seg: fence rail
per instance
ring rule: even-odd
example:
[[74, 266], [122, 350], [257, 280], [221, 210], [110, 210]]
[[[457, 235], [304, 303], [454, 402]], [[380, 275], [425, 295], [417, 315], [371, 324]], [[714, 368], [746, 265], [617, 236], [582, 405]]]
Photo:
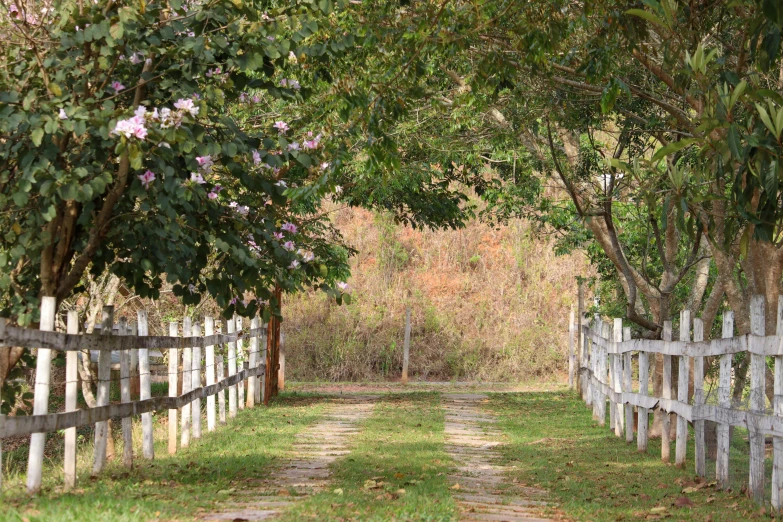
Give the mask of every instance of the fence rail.
[[[622, 319], [605, 322], [597, 315], [590, 320], [579, 310], [576, 324], [572, 320], [569, 327], [572, 337], [569, 343], [571, 360], [578, 362], [578, 374], [571, 378], [586, 403], [592, 407], [594, 419], [602, 426], [606, 424], [606, 410], [608, 401], [610, 429], [630, 443], [634, 440], [634, 407], [638, 415], [637, 443], [639, 451], [647, 451], [649, 412], [656, 410], [662, 411], [661, 456], [666, 463], [670, 460], [669, 414], [676, 416], [675, 464], [685, 466], [689, 436], [688, 423], [693, 424], [696, 475], [706, 477], [705, 420], [716, 424], [716, 478], [720, 488], [729, 488], [729, 469], [730, 427], [747, 427], [749, 451], [748, 494], [758, 502], [765, 500], [765, 437], [770, 434], [773, 438], [771, 496], [772, 507], [779, 511], [783, 508], [783, 335], [783, 295], [778, 302], [776, 335], [765, 335], [765, 299], [761, 296], [752, 296], [750, 305], [751, 333], [734, 337], [733, 312], [726, 312], [723, 317], [723, 338], [704, 341], [704, 326], [699, 318], [692, 320], [688, 310], [681, 312], [679, 322], [680, 340], [672, 340], [672, 321], [664, 322], [662, 340], [632, 339], [630, 328], [624, 328]], [[749, 357], [750, 382], [747, 409], [740, 408], [731, 398], [732, 386], [737, 387], [737, 378], [732, 369], [734, 355], [743, 353]], [[663, 373], [658, 385], [660, 396], [650, 394], [650, 358], [658, 358], [658, 369]], [[771, 403], [767, 404], [766, 376], [767, 356], [774, 362], [774, 392]], [[711, 378], [705, 374], [705, 361], [715, 356], [719, 375]], [[717, 388], [717, 398], [707, 405], [708, 385]], [[676, 361], [678, 378], [676, 384], [672, 379], [673, 365]], [[638, 376], [638, 387], [634, 391], [633, 374]], [[691, 364], [693, 393], [689, 394]]]
[[[95, 440], [92, 473], [97, 475], [105, 467], [109, 419], [122, 418], [123, 462], [128, 467], [133, 465], [132, 417], [140, 414], [142, 422], [142, 456], [146, 459], [154, 459], [152, 411], [168, 411], [168, 451], [175, 454], [177, 448], [178, 430], [181, 435], [180, 446], [187, 447], [191, 440], [201, 438], [201, 417], [206, 414], [208, 431], [215, 431], [218, 412], [220, 425], [226, 423], [226, 399], [225, 390], [229, 390], [229, 410], [232, 418], [238, 409], [250, 408], [264, 400], [261, 393], [267, 376], [267, 329], [260, 326], [259, 318], [252, 318], [248, 329], [243, 330], [241, 317], [234, 317], [224, 322], [224, 333], [214, 333], [215, 321], [210, 317], [204, 317], [205, 335], [201, 337], [201, 325], [187, 317], [182, 320], [182, 336], [178, 336], [180, 325], [176, 322], [169, 323], [169, 336], [148, 336], [147, 312], [139, 311], [134, 325], [121, 318], [115, 335], [79, 335], [79, 317], [74, 311], [67, 316], [67, 333], [54, 332], [56, 307], [53, 297], [42, 300], [40, 331], [9, 326], [5, 319], [0, 319], [0, 347], [16, 347], [37, 348], [33, 416], [0, 416], [0, 440], [10, 437], [31, 435], [26, 488], [33, 493], [41, 488], [45, 433], [65, 430], [64, 476], [66, 489], [74, 486], [76, 475], [76, 428], [95, 424]], [[90, 351], [98, 351], [96, 407], [77, 410], [78, 354], [81, 350], [89, 356]], [[52, 351], [66, 352], [65, 413], [48, 413]], [[169, 394], [164, 397], [151, 397], [150, 349], [167, 350]], [[112, 352], [119, 352], [121, 403], [109, 404]], [[114, 309], [108, 306], [103, 309], [101, 332], [112, 332], [114, 328]], [[131, 378], [134, 373], [139, 377], [139, 400], [131, 400]], [[225, 357], [218, 354], [220, 345], [226, 345]], [[206, 411], [202, 411], [201, 402], [206, 397]], [[242, 360], [248, 361], [244, 368], [237, 363]], [[248, 349], [244, 350], [244, 340], [249, 340]], [[245, 399], [245, 380], [248, 393]]]

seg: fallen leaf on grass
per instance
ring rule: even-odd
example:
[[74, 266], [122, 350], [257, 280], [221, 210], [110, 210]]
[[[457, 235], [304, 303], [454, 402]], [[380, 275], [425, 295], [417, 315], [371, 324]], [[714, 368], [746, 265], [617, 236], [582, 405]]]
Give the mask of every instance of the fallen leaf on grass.
[[687, 497], [680, 497], [675, 500], [674, 504], [675, 506], [680, 508], [685, 507], [689, 507], [694, 506], [694, 502]]
[[333, 491], [333, 493], [337, 495], [343, 495], [344, 492], [343, 491], [341, 488], [338, 488]]
[[450, 487], [450, 489], [455, 490], [459, 490], [460, 488], [460, 487], [459, 483], [457, 483]]
[[399, 472], [394, 474], [394, 477], [398, 479], [402, 479], [406, 476], [405, 475], [404, 473], [399, 473]]
[[663, 506], [657, 506], [650, 509], [650, 512], [654, 514], [659, 514], [667, 512], [667, 508]]

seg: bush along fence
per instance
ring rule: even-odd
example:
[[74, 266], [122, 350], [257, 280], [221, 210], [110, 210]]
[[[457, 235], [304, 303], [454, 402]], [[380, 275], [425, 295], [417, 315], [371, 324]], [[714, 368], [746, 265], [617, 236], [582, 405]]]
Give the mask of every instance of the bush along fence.
[[[649, 414], [655, 410], [662, 411], [661, 456], [664, 463], [670, 460], [670, 418], [676, 421], [675, 465], [685, 467], [690, 422], [693, 427], [696, 475], [703, 477], [707, 474], [705, 456], [708, 446], [705, 440], [705, 423], [714, 429], [716, 448], [710, 447], [711, 459], [715, 458], [715, 478], [718, 486], [727, 490], [730, 484], [729, 471], [740, 472], [729, 466], [730, 435], [735, 427], [747, 429], [748, 467], [747, 494], [760, 503], [765, 501], [765, 486], [775, 510], [783, 509], [783, 295], [778, 302], [776, 335], [765, 335], [765, 301], [763, 296], [752, 296], [750, 307], [750, 334], [735, 337], [733, 312], [723, 313], [722, 339], [705, 341], [702, 320], [697, 318], [692, 321], [692, 339], [690, 311], [681, 311], [679, 326], [679, 340], [672, 340], [672, 321], [664, 322], [662, 340], [631, 339], [631, 329], [622, 327], [622, 319], [605, 322], [596, 315], [591, 321], [580, 312], [575, 319], [572, 312], [570, 351], [571, 361], [578, 361], [578, 373], [570, 378], [586, 403], [592, 407], [594, 419], [602, 426], [606, 424], [606, 409], [609, 408], [609, 424], [615, 435], [632, 444], [636, 430], [638, 451], [647, 451]], [[662, 383], [660, 396], [650, 395], [651, 368], [655, 369], [655, 358], [662, 359]], [[744, 357], [750, 357], [750, 387], [745, 391], [745, 380], [732, 365]], [[766, 378], [768, 359], [774, 366], [774, 388], [770, 405], [767, 404]], [[766, 438], [772, 438], [771, 484], [765, 484]], [[705, 359], [715, 369], [705, 378]], [[693, 393], [689, 394], [691, 364]], [[676, 370], [677, 382], [672, 382], [673, 366]], [[731, 392], [741, 385], [740, 395]]]
[[[97, 474], [105, 468], [108, 436], [108, 420], [122, 418], [123, 464], [133, 466], [132, 416], [142, 415], [142, 452], [145, 459], [154, 459], [152, 412], [168, 410], [168, 453], [176, 453], [179, 426], [180, 447], [187, 447], [192, 439], [201, 438], [202, 399], [206, 399], [207, 431], [215, 431], [217, 423], [226, 424], [226, 389], [228, 389], [228, 417], [235, 417], [238, 409], [262, 403], [262, 393], [270, 379], [267, 360], [267, 324], [261, 328], [258, 317], [250, 320], [249, 329], [243, 329], [242, 318], [235, 317], [223, 323], [223, 334], [215, 334], [215, 321], [210, 317], [204, 317], [204, 337], [200, 326], [187, 317], [182, 320], [182, 336], [178, 322], [169, 323], [169, 336], [148, 336], [147, 312], [139, 310], [136, 324], [128, 323], [123, 317], [115, 327], [113, 306], [103, 307], [100, 335], [80, 335], [77, 312], [67, 314], [67, 333], [55, 332], [55, 299], [43, 297], [39, 330], [15, 328], [0, 318], [0, 346], [37, 348], [33, 414], [29, 416], [0, 416], [0, 439], [31, 435], [26, 488], [33, 494], [41, 488], [46, 433], [65, 430], [64, 476], [66, 489], [74, 486], [76, 477], [76, 427], [95, 425], [94, 455], [92, 473]], [[97, 351], [97, 383], [96, 408], [77, 409], [78, 356], [88, 357]], [[48, 413], [52, 350], [66, 352], [65, 413]], [[168, 397], [151, 397], [150, 350], [168, 350]], [[121, 403], [109, 404], [112, 352], [119, 356]], [[139, 380], [139, 400], [131, 401], [131, 375], [137, 371]], [[238, 370], [238, 363], [244, 359], [245, 341], [249, 342], [246, 361]], [[225, 358], [216, 354], [216, 348], [226, 344]], [[138, 368], [132, 368], [137, 360]]]

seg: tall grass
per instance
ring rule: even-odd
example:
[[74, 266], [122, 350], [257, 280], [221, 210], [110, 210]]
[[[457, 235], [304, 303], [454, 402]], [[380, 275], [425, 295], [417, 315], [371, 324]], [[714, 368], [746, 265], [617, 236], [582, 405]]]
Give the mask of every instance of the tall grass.
[[550, 242], [532, 237], [529, 226], [518, 220], [498, 229], [473, 221], [465, 229], [453, 231], [419, 231], [393, 224], [390, 218], [356, 209], [341, 209], [333, 212], [333, 220], [359, 254], [352, 260], [353, 278], [349, 281], [354, 301], [348, 306], [336, 306], [318, 292], [289, 297], [284, 304], [284, 325], [288, 378], [298, 380], [379, 380], [399, 377], [402, 361], [405, 306], [412, 307], [411, 375], [421, 379], [503, 381], [562, 378], [566, 367], [568, 310], [576, 295], [576, 276], [587, 275], [588, 266], [582, 255], [555, 257]]

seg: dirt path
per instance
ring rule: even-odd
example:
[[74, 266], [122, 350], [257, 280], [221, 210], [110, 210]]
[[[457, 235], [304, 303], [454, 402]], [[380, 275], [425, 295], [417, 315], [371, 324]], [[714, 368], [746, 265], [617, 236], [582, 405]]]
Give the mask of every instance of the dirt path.
[[480, 404], [488, 398], [482, 394], [444, 394], [446, 450], [458, 465], [457, 474], [449, 476], [455, 490], [454, 496], [460, 509], [459, 521], [547, 522], [537, 515], [534, 508], [547, 503], [537, 500], [547, 495], [544, 491], [531, 488], [516, 488], [517, 496], [511, 496], [503, 493], [503, 486], [508, 483], [505, 468], [497, 463], [499, 456], [495, 449], [500, 443], [501, 432], [484, 426], [495, 422], [491, 413], [481, 408]]
[[352, 435], [358, 431], [357, 425], [371, 414], [377, 396], [363, 395], [351, 395], [336, 399], [329, 406], [321, 421], [310, 427], [298, 435], [291, 450], [295, 457], [263, 479], [259, 479], [254, 489], [234, 493], [236, 500], [227, 511], [206, 515], [203, 519], [211, 521], [226, 520], [259, 521], [274, 518], [294, 502], [302, 499], [327, 487], [330, 473], [329, 466], [333, 461], [346, 455], [350, 452], [348, 443]]

